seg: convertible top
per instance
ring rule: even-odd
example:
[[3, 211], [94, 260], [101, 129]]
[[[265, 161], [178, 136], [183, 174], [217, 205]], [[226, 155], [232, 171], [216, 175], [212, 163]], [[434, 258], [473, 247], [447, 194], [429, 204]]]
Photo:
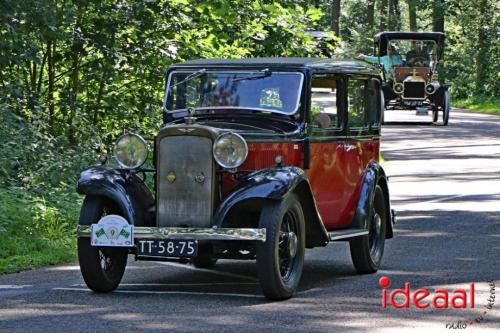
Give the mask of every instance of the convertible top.
[[438, 58], [441, 58], [445, 36], [443, 32], [409, 32], [394, 31], [390, 32], [381, 32], [374, 36], [374, 43], [378, 44], [378, 49], [380, 56], [386, 55], [387, 44], [389, 40], [399, 39], [404, 40], [432, 40], [436, 42], [438, 46], [439, 53], [438, 54]]

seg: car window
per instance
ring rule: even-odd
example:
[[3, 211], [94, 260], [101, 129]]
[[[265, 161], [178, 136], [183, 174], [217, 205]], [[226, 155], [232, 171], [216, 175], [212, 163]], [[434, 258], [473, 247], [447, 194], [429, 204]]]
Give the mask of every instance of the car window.
[[356, 79], [350, 78], [348, 84], [348, 121], [349, 127], [353, 128], [360, 127], [364, 127], [368, 125], [367, 117], [366, 112], [366, 88], [367, 82], [363, 79]]
[[338, 113], [337, 96], [337, 80], [333, 77], [315, 77], [312, 82], [311, 93], [311, 109], [313, 125], [314, 128], [327, 129], [333, 129], [341, 127]]
[[374, 126], [380, 126], [380, 115], [379, 110], [381, 107], [380, 92], [379, 87], [379, 83], [376, 79], [372, 79], [367, 81], [366, 98], [366, 106], [367, 118], [369, 125]]

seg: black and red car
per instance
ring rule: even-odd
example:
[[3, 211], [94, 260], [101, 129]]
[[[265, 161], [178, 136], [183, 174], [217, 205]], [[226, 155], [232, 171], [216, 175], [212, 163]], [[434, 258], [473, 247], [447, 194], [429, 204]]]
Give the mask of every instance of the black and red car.
[[[129, 253], [138, 260], [189, 261], [196, 267], [211, 267], [220, 259], [256, 259], [257, 271], [264, 295], [272, 300], [290, 298], [299, 284], [306, 248], [323, 247], [334, 241], [349, 241], [353, 263], [358, 273], [373, 273], [381, 266], [385, 239], [393, 237], [393, 215], [391, 211], [387, 179], [379, 161], [382, 102], [381, 81], [377, 68], [362, 62], [307, 58], [257, 58], [237, 60], [199, 60], [172, 65], [166, 75], [163, 124], [152, 144], [154, 168], [145, 170], [142, 166], [148, 155], [148, 144], [139, 134], [125, 133], [115, 144], [114, 155], [119, 166], [101, 165], [81, 172], [77, 187], [78, 192], [85, 195], [78, 230], [78, 254], [82, 274], [89, 288], [100, 293], [116, 289], [123, 275]], [[151, 190], [146, 186], [141, 175], [148, 172], [154, 173], [155, 185]]]

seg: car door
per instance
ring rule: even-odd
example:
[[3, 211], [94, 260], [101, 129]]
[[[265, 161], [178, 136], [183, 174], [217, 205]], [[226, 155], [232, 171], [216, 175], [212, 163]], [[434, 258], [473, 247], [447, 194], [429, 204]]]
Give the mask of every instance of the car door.
[[379, 138], [381, 105], [378, 80], [367, 77], [350, 76], [347, 80], [347, 119], [346, 138], [343, 147], [343, 164], [346, 188], [344, 189], [346, 204], [345, 209], [341, 214], [343, 219], [338, 226], [343, 227], [348, 226], [352, 220], [355, 208], [358, 200], [360, 187], [365, 169], [370, 161], [374, 160], [378, 161], [380, 142]]
[[345, 196], [346, 180], [343, 175], [343, 146], [345, 142], [345, 134], [344, 95], [344, 83], [342, 79], [334, 75], [320, 74], [322, 75], [313, 75], [311, 83], [311, 112], [312, 128], [310, 138], [310, 160], [309, 167], [306, 171], [321, 217], [326, 228], [331, 229], [338, 225], [342, 217], [338, 213], [345, 210]]

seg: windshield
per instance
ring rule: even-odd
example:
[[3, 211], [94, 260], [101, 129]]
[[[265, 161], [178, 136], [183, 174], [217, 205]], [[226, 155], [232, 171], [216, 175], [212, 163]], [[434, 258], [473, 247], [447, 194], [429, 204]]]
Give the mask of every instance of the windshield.
[[264, 71], [249, 71], [245, 72], [237, 71], [221, 71], [217, 72], [207, 71], [175, 71], [170, 74], [166, 91], [165, 107], [168, 113], [189, 108], [204, 109], [243, 109], [258, 110], [293, 115], [299, 107], [300, 95], [303, 79], [303, 74], [296, 72], [273, 72], [266, 70]]
[[437, 44], [431, 40], [390, 40], [388, 47], [387, 54], [391, 55], [400, 56], [405, 66], [410, 67], [433, 67], [437, 60]]

